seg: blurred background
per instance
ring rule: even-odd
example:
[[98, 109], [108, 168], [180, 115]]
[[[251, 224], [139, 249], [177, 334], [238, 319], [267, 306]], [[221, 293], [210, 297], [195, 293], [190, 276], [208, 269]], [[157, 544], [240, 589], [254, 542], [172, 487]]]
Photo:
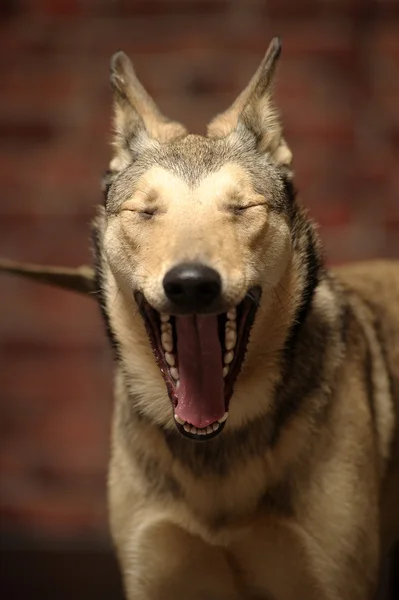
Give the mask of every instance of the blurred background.
[[[284, 37], [276, 95], [294, 157], [297, 187], [312, 216], [318, 221], [329, 264], [378, 257], [399, 257], [399, 0], [0, 0], [0, 190], [0, 256], [45, 264], [76, 266], [90, 261], [89, 224], [102, 197], [98, 186], [110, 156], [110, 97], [108, 74], [110, 55], [121, 48], [130, 55], [141, 80], [167, 115], [185, 123], [195, 132], [204, 132], [206, 124], [215, 113], [227, 107], [251, 77], [273, 35]], [[91, 299], [0, 275], [0, 502], [2, 561], [1, 591], [7, 591], [7, 599], [22, 598], [27, 590], [31, 597], [120, 598], [119, 579], [112, 557], [107, 531], [105, 487], [112, 394], [112, 364], [97, 305]]]

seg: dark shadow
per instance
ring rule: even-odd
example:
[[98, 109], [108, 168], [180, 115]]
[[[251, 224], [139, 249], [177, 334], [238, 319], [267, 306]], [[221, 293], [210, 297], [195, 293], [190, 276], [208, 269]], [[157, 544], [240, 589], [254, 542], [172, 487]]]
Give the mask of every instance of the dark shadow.
[[2, 547], [1, 555], [0, 580], [0, 597], [10, 600], [42, 600], [46, 599], [63, 600], [122, 600], [123, 596], [121, 582], [115, 558], [111, 551], [63, 551], [6, 549]]

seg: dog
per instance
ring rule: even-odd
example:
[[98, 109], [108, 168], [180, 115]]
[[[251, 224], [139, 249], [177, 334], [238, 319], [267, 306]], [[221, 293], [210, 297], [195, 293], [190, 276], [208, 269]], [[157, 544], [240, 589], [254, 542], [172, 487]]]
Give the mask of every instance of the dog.
[[[138, 80], [128, 57], [120, 51], [111, 60], [114, 118], [113, 155], [103, 185], [105, 201], [93, 224], [95, 269], [60, 273], [41, 271], [42, 280], [97, 294], [115, 356], [115, 400], [108, 485], [110, 525], [128, 600], [344, 600], [370, 600], [375, 593], [381, 561], [399, 535], [399, 261], [377, 261], [327, 270], [315, 227], [295, 196], [291, 156], [273, 100], [273, 81], [282, 43], [275, 37], [252, 80], [228, 110], [211, 121], [206, 136], [188, 134], [183, 126], [164, 117]], [[36, 277], [38, 269], [2, 263], [4, 268]]]

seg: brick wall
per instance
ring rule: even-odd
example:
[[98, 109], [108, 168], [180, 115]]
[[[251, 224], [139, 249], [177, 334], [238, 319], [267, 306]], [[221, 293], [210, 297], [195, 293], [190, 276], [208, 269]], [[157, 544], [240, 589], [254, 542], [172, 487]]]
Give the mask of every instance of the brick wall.
[[[295, 160], [296, 180], [304, 201], [320, 224], [328, 258], [332, 263], [378, 256], [399, 257], [399, 172], [397, 165], [399, 142], [399, 2], [389, 0], [1, 0], [0, 11], [1, 92], [0, 97], [0, 256], [52, 264], [77, 265], [89, 260], [88, 224], [100, 199], [99, 179], [108, 159], [110, 100], [107, 71], [110, 55], [120, 47], [132, 56], [139, 75], [165, 112], [200, 133], [214, 113], [228, 106], [257, 66], [272, 35], [283, 35], [284, 45], [277, 94]], [[92, 537], [105, 533], [105, 474], [111, 401], [111, 363], [96, 305], [88, 299], [10, 278], [0, 277], [0, 469], [1, 473], [0, 514], [9, 531], [38, 536]]]

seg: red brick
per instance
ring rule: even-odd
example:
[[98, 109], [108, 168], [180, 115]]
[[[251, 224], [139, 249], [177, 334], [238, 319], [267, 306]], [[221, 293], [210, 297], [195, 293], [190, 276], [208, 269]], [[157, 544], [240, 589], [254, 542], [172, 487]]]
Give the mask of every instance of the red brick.
[[25, 535], [29, 533], [33, 535], [68, 538], [80, 537], [83, 531], [86, 535], [92, 531], [94, 535], [105, 531], [106, 527], [105, 505], [105, 493], [101, 497], [97, 494], [87, 498], [78, 494], [72, 497], [61, 492], [51, 494], [38, 492], [30, 493], [24, 488], [14, 490], [8, 499], [4, 498], [0, 504], [0, 510], [3, 526], [7, 522], [7, 529], [13, 528], [15, 532], [21, 531]]
[[20, 0], [21, 11], [25, 11], [34, 15], [58, 15], [65, 16], [81, 14], [82, 13], [86, 2], [81, 0]]
[[230, 3], [229, 0], [121, 0], [118, 4], [116, 10], [117, 14], [126, 15], [147, 15], [151, 16], [156, 15], [193, 15], [197, 16], [204, 13], [209, 14], [209, 13], [221, 15], [228, 11]]

